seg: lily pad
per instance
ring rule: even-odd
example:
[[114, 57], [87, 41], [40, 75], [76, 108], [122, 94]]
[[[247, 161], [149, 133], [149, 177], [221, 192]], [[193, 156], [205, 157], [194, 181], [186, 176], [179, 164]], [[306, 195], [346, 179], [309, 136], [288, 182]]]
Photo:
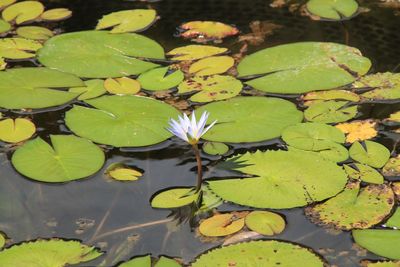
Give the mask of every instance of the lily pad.
[[353, 102], [357, 102], [360, 101], [360, 96], [350, 91], [344, 90], [329, 90], [327, 91], [319, 91], [307, 93], [306, 95], [302, 96], [302, 100], [306, 101], [325, 100], [323, 101], [330, 100], [344, 100]]
[[385, 176], [390, 176], [388, 177], [395, 176], [400, 176], [400, 155], [399, 155], [396, 157], [390, 158], [388, 162], [384, 166], [382, 171]]
[[350, 103], [346, 101], [324, 101], [322, 102], [318, 102], [314, 103], [307, 108], [304, 113], [305, 118], [309, 121], [323, 123], [334, 123], [343, 122], [353, 118], [357, 115], [358, 110], [357, 106], [346, 106]]
[[55, 35], [54, 34], [51, 30], [50, 30], [46, 28], [37, 26], [23, 26], [16, 29], [16, 31], [17, 35], [24, 38], [36, 40], [46, 40]]
[[48, 240], [39, 240], [22, 243], [3, 250], [0, 253], [0, 266], [18, 266], [41, 267], [60, 267], [68, 265], [72, 265], [90, 261], [102, 255], [102, 253], [97, 251], [95, 248], [82, 244], [78, 241], [66, 241], [58, 239], [52, 239]]
[[30, 178], [38, 181], [54, 183], [55, 182], [65, 182], [80, 179], [91, 175], [98, 171], [103, 165], [105, 158], [103, 151], [88, 140], [70, 135], [50, 135], [52, 146], [39, 137], [33, 140], [27, 142], [22, 146], [16, 150], [12, 157], [12, 163], [18, 172]]
[[186, 46], [180, 47], [174, 49], [167, 53], [167, 55], [172, 56], [172, 60], [187, 61], [195, 60], [224, 53], [228, 51], [228, 49], [224, 48], [206, 45], [190, 45]]
[[308, 249], [295, 244], [281, 241], [270, 240], [266, 241], [253, 241], [244, 243], [240, 243], [215, 249], [201, 255], [191, 266], [193, 267], [216, 266], [256, 266], [271, 267], [279, 265], [282, 266], [298, 266], [300, 265], [310, 267], [323, 267], [324, 263], [321, 258]]
[[194, 74], [197, 76], [204, 76], [224, 73], [230, 69], [234, 64], [234, 60], [232, 57], [228, 56], [214, 56], [206, 58], [205, 58], [198, 61], [194, 63], [190, 66], [189, 71], [190, 74]]
[[119, 33], [134, 32], [141, 31], [149, 27], [156, 19], [156, 11], [152, 9], [135, 9], [133, 10], [127, 10], [115, 12], [109, 14], [104, 16], [99, 21], [96, 27], [96, 30], [100, 30], [109, 28], [114, 27], [109, 33]]
[[107, 91], [104, 87], [104, 81], [100, 79], [93, 79], [84, 81], [85, 86], [81, 87], [74, 87], [69, 89], [69, 92], [73, 93], [77, 93], [81, 95], [78, 96], [78, 100], [85, 100], [95, 98], [100, 96], [106, 93]]
[[357, 142], [353, 143], [349, 150], [350, 157], [356, 161], [370, 166], [376, 168], [382, 168], [390, 158], [390, 151], [384, 146], [378, 143], [368, 140], [363, 143]]
[[30, 108], [34, 109], [51, 107], [64, 104], [72, 100], [78, 96], [78, 94], [64, 91], [59, 89], [74, 87], [79, 87], [84, 85], [82, 81], [76, 76], [58, 71], [45, 68], [15, 68], [6, 71], [0, 72], [0, 107], [10, 109], [25, 109]]
[[191, 101], [198, 102], [207, 102], [226, 99], [231, 98], [237, 96], [240, 92], [243, 86], [241, 82], [235, 78], [231, 76], [223, 75], [215, 75], [204, 77], [196, 76], [185, 81], [181, 83], [178, 87], [178, 93], [182, 94], [190, 92], [198, 92], [189, 98]]
[[252, 54], [246, 57], [239, 63], [238, 68], [239, 77], [257, 77], [246, 82], [247, 84], [256, 89], [270, 93], [291, 94], [296, 94], [314, 91], [333, 89], [354, 82], [360, 76], [366, 74], [371, 65], [370, 60], [362, 56], [358, 49], [343, 45], [334, 43], [312, 42], [301, 42], [299, 43], [287, 44], [265, 49]]
[[0, 0], [0, 9], [2, 9], [16, 2], [18, 0]]
[[263, 235], [271, 236], [276, 234], [280, 234], [285, 228], [285, 221], [279, 214], [267, 211], [253, 211], [246, 216], [245, 221], [246, 226], [251, 230]]
[[3, 33], [8, 32], [11, 28], [11, 24], [1, 19], [0, 20], [0, 34]]
[[398, 229], [400, 228], [400, 209], [397, 207], [395, 211], [391, 217], [389, 218], [385, 224], [385, 226], [390, 227], [392, 227]]
[[363, 181], [363, 182], [375, 184], [381, 184], [385, 181], [383, 177], [378, 171], [371, 167], [367, 165], [356, 163], [355, 164], [349, 165], [344, 165], [344, 168], [350, 178]]
[[167, 128], [169, 119], [177, 117], [179, 113], [176, 109], [169, 105], [159, 101], [149, 98], [137, 96], [103, 96], [98, 98], [84, 101], [93, 107], [92, 108], [75, 105], [72, 109], [67, 112], [65, 118], [66, 124], [75, 134], [91, 140], [97, 143], [112, 145], [116, 147], [136, 147], [152, 145], [167, 140], [172, 135], [164, 128]]
[[6, 235], [4, 233], [0, 233], [0, 249], [1, 249], [5, 246], [7, 239]]
[[398, 246], [398, 242], [400, 239], [400, 230], [372, 229], [366, 229], [364, 230], [353, 230], [352, 233], [354, 239], [357, 244], [375, 254], [391, 259], [400, 260], [400, 247]]
[[21, 24], [30, 21], [34, 20], [40, 16], [43, 12], [44, 11], [44, 7], [42, 3], [38, 1], [22, 1], [17, 3], [16, 3], [9, 6], [3, 10], [2, 15], [2, 16], [4, 20], [9, 22], [15, 20], [16, 25], [17, 24]]
[[354, 143], [356, 141], [362, 141], [370, 139], [376, 137], [378, 133], [376, 129], [377, 124], [375, 121], [371, 120], [366, 120], [362, 121], [354, 121], [347, 123], [341, 123], [336, 125], [335, 127], [339, 129], [346, 134], [346, 142], [350, 143]]
[[179, 27], [184, 31], [180, 35], [185, 38], [189, 38], [211, 40], [218, 40], [226, 37], [235, 35], [239, 33], [238, 29], [229, 25], [220, 22], [210, 21], [192, 21], [183, 24]]
[[[45, 66], [66, 72], [74, 74], [81, 77], [92, 78], [109, 78], [133, 75], [137, 75], [150, 69], [157, 67], [157, 64], [142, 60], [143, 58], [152, 59], [164, 59], [164, 53], [163, 48], [156, 42], [146, 37], [134, 33], [112, 34], [106, 31], [84, 31], [58, 35], [48, 40], [38, 54], [38, 60]], [[75, 47], [80, 49], [71, 49], [71, 47]]]
[[233, 234], [239, 231], [244, 227], [245, 223], [244, 213], [227, 213], [225, 214], [218, 214], [211, 217], [201, 222], [199, 226], [199, 231], [202, 235], [206, 236], [213, 237], [225, 236]]
[[136, 257], [128, 261], [118, 265], [118, 267], [151, 267], [151, 256], [149, 255], [144, 256]]
[[18, 118], [14, 120], [13, 119], [9, 119], [1, 120], [0, 123], [0, 140], [10, 143], [17, 143], [25, 140], [28, 139], [35, 133], [36, 129], [34, 123], [27, 119], [22, 118]]
[[260, 208], [266, 208], [283, 209], [304, 206], [317, 201], [321, 201], [335, 195], [342, 190], [346, 183], [347, 179], [346, 173], [332, 161], [324, 159], [314, 153], [302, 153], [290, 151], [270, 151], [264, 152], [258, 151], [254, 153], [248, 153], [228, 159], [226, 162], [233, 166], [233, 171], [238, 171], [244, 174], [254, 176], [249, 178], [234, 177], [226, 179], [208, 180], [209, 187], [216, 194], [225, 200], [243, 205]]
[[306, 5], [308, 11], [315, 15], [325, 19], [336, 20], [340, 20], [347, 19], [355, 15], [358, 10], [358, 5], [357, 1], [353, 0], [309, 0]]
[[228, 152], [229, 151], [229, 147], [226, 144], [218, 142], [207, 142], [203, 144], [202, 148], [204, 152], [210, 155], [222, 155]]
[[183, 81], [184, 75], [182, 71], [178, 70], [169, 70], [169, 67], [163, 67], [161, 68], [156, 68], [141, 74], [138, 78], [138, 80], [143, 88], [147, 90], [154, 91], [158, 91], [167, 90], [177, 86]]
[[143, 174], [138, 170], [128, 167], [123, 164], [115, 163], [117, 164], [112, 164], [107, 168], [106, 173], [107, 174], [112, 178], [119, 181], [135, 181], [139, 179]]
[[392, 123], [396, 124], [400, 123], [400, 111], [397, 111], [397, 112], [390, 114], [389, 118], [385, 119], [384, 122]]
[[203, 106], [197, 109], [197, 113], [201, 114], [205, 111], [210, 112], [209, 123], [215, 120], [219, 121], [202, 137], [208, 141], [239, 143], [248, 142], [255, 142], [273, 139], [279, 137], [284, 129], [289, 126], [302, 121], [302, 112], [298, 111], [295, 105], [288, 101], [276, 98], [256, 97], [238, 97], [227, 100], [211, 103]]
[[170, 189], [156, 193], [154, 197], [151, 200], [151, 206], [154, 208], [176, 208], [188, 205], [197, 202], [199, 195], [194, 193], [194, 189], [192, 187], [188, 188], [176, 188]]
[[106, 79], [104, 83], [104, 87], [108, 92], [112, 94], [125, 95], [133, 95], [139, 92], [141, 87], [139, 82], [135, 80], [128, 77], [123, 77], [119, 78], [110, 78]]
[[390, 186], [382, 184], [383, 185], [369, 185], [360, 189], [360, 181], [349, 183], [343, 191], [334, 197], [321, 204], [306, 209], [306, 214], [310, 217], [312, 221], [318, 224], [326, 225], [345, 230], [356, 229], [365, 229], [377, 224], [384, 220], [387, 215], [389, 215], [395, 202], [394, 199], [394, 194]]
[[400, 265], [400, 261], [382, 261], [372, 262], [367, 260], [363, 260], [362, 262], [361, 260], [361, 266], [366, 267], [399, 267]]
[[357, 81], [352, 84], [352, 87], [356, 89], [363, 88], [372, 88], [373, 90], [368, 91], [360, 95], [364, 98], [368, 100], [377, 101], [381, 100], [384, 101], [390, 100], [389, 101], [400, 100], [400, 73], [394, 73], [386, 72], [384, 73], [378, 73], [364, 76]]
[[21, 38], [4, 38], [0, 40], [0, 57], [8, 59], [26, 59], [30, 58], [35, 57], [35, 52], [43, 46], [39, 42], [32, 40]]
[[72, 16], [72, 11], [66, 8], [56, 8], [54, 9], [46, 10], [46, 11], [42, 13], [40, 17], [42, 20], [49, 21], [57, 21], [66, 19]]

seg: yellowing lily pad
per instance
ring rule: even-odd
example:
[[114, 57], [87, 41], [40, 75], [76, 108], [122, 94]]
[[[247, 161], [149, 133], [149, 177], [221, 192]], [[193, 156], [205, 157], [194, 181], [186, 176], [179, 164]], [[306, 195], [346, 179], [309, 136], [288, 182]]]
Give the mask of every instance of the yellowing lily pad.
[[8, 59], [25, 59], [35, 57], [35, 52], [43, 46], [39, 42], [32, 40], [21, 38], [4, 38], [0, 40], [0, 57]]
[[203, 77], [196, 76], [187, 80], [183, 81], [178, 87], [178, 93], [182, 94], [190, 92], [198, 92], [189, 98], [191, 101], [198, 102], [208, 102], [227, 99], [238, 95], [240, 92], [243, 86], [241, 82], [235, 78], [231, 76], [219, 75], [211, 75], [213, 76]]
[[16, 24], [21, 24], [30, 21], [34, 20], [40, 16], [43, 12], [44, 11], [44, 7], [42, 3], [38, 1], [22, 1], [17, 3], [16, 3], [9, 6], [3, 10], [2, 15], [2, 16], [5, 21], [11, 21], [15, 20]]
[[348, 19], [353, 16], [357, 12], [358, 8], [358, 4], [356, 0], [309, 0], [306, 5], [308, 11], [317, 16], [324, 19], [337, 20]]
[[305, 118], [309, 121], [323, 123], [332, 123], [343, 122], [355, 117], [357, 114], [358, 110], [357, 106], [347, 106], [351, 102], [343, 101], [334, 101], [330, 100], [332, 101], [328, 101], [318, 102], [314, 103], [307, 108], [304, 113]]
[[167, 55], [172, 56], [172, 60], [187, 61], [195, 60], [224, 53], [228, 51], [228, 49], [226, 48], [222, 48], [213, 46], [205, 45], [190, 45], [186, 46], [180, 47], [174, 49], [167, 53]]
[[200, 223], [199, 227], [199, 231], [202, 235], [212, 237], [225, 236], [230, 235], [239, 231], [243, 228], [245, 224], [245, 220], [244, 218], [247, 212], [242, 213], [234, 212], [236, 213], [218, 214], [213, 216], [207, 219]]
[[400, 155], [399, 155], [396, 157], [390, 158], [383, 168], [383, 170], [382, 171], [385, 176], [400, 176]]
[[267, 211], [253, 211], [246, 216], [245, 221], [246, 226], [251, 230], [263, 235], [271, 236], [276, 234], [280, 234], [285, 228], [285, 221], [279, 214]]
[[332, 100], [344, 100], [353, 102], [357, 102], [360, 101], [360, 96], [350, 91], [344, 90], [330, 90], [328, 91], [319, 91], [307, 93], [306, 95], [302, 96], [302, 100], [307, 101], [304, 103], [307, 107], [308, 106], [315, 101], [316, 101], [325, 100], [323, 101]]
[[16, 2], [18, 0], [0, 0], [0, 9], [4, 9], [3, 8], [12, 4]]
[[372, 88], [373, 90], [368, 91], [360, 95], [365, 99], [373, 101], [398, 101], [400, 98], [400, 73], [393, 73], [387, 72], [385, 73], [378, 73], [364, 76], [360, 79], [352, 84], [352, 87], [357, 89], [360, 88]]
[[141, 175], [142, 177], [142, 173], [136, 170], [129, 168], [116, 168], [109, 171], [108, 170], [108, 175], [112, 178], [119, 181], [133, 181], [138, 180]]
[[140, 90], [140, 83], [136, 80], [126, 77], [123, 77], [119, 78], [110, 78], [106, 79], [104, 83], [104, 87], [108, 92], [112, 94], [125, 95], [133, 95], [139, 92]]
[[183, 72], [179, 70], [171, 70], [167, 67], [160, 68], [156, 68], [141, 74], [138, 78], [138, 80], [143, 89], [154, 91], [158, 91], [167, 90], [176, 86], [182, 82], [184, 78]]
[[46, 40], [53, 36], [54, 34], [52, 31], [46, 28], [37, 26], [22, 26], [18, 28], [17, 28], [16, 32], [18, 36], [29, 39], [38, 40]]
[[355, 164], [349, 165], [344, 165], [344, 168], [350, 178], [363, 181], [364, 182], [375, 184], [381, 184], [385, 181], [383, 177], [378, 171], [371, 167], [367, 165], [356, 163]]
[[154, 208], [176, 208], [188, 205], [197, 202], [199, 197], [198, 193], [194, 193], [194, 188], [190, 187], [191, 188], [175, 188], [166, 190], [155, 194], [151, 200], [151, 206]]
[[197, 76], [204, 76], [224, 73], [231, 68], [234, 64], [234, 60], [232, 57], [226, 56], [214, 56], [206, 58], [205, 58], [198, 61], [194, 63], [190, 66], [189, 71], [190, 74], [194, 74]]
[[9, 119], [1, 120], [0, 123], [0, 140], [5, 142], [12, 143], [17, 143], [25, 140], [28, 139], [35, 133], [36, 129], [34, 123], [27, 119], [22, 118], [18, 118], [14, 120], [13, 119]]
[[319, 224], [326, 225], [345, 230], [356, 229], [365, 229], [377, 224], [384, 220], [390, 213], [395, 202], [394, 199], [394, 194], [390, 186], [384, 184], [380, 185], [369, 185], [360, 189], [360, 181], [349, 183], [343, 191], [334, 197], [321, 204], [306, 209], [306, 214], [311, 217], [312, 221]]
[[42, 20], [51, 21], [57, 21], [66, 19], [72, 16], [72, 11], [66, 8], [56, 8], [54, 9], [46, 10], [46, 11], [42, 13], [40, 17]]
[[102, 95], [106, 93], [107, 91], [104, 86], [104, 81], [100, 79], [90, 79], [92, 80], [88, 80], [84, 81], [85, 86], [81, 87], [74, 87], [69, 89], [69, 92], [74, 93], [79, 93], [78, 100], [85, 100], [95, 98]]
[[384, 122], [393, 123], [400, 123], [400, 111], [396, 112], [392, 114], [390, 114], [389, 118], [385, 119]]
[[400, 265], [400, 261], [374, 261], [365, 260], [361, 261], [361, 266], [364, 267], [399, 267]]
[[349, 152], [351, 158], [359, 162], [370, 166], [376, 168], [380, 168], [384, 166], [389, 159], [390, 155], [390, 151], [386, 147], [381, 144], [371, 141], [365, 141], [363, 144], [357, 141], [350, 147]]
[[356, 141], [362, 141], [370, 139], [376, 137], [378, 133], [376, 129], [376, 122], [372, 120], [366, 120], [362, 121], [354, 121], [347, 123], [341, 123], [336, 125], [335, 127], [342, 131], [342, 132], [346, 134], [346, 142], [350, 143], [354, 143]]
[[235, 35], [239, 33], [238, 29], [229, 25], [220, 22], [208, 21], [192, 21], [183, 24], [179, 27], [184, 31], [180, 35], [185, 38], [190, 38], [200, 40], [218, 40], [226, 37]]
[[156, 19], [156, 11], [152, 9], [135, 9], [133, 10], [127, 10], [115, 12], [109, 14], [104, 16], [99, 21], [96, 27], [96, 31], [97, 30], [105, 29], [113, 27], [113, 29], [109, 32], [113, 33], [117, 33], [134, 32], [141, 31], [149, 27]]

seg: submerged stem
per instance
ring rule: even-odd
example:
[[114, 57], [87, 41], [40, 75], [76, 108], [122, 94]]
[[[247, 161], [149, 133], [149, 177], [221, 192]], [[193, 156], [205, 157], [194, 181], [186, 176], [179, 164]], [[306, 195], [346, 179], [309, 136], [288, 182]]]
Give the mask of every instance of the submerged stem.
[[200, 155], [200, 151], [199, 151], [197, 143], [192, 145], [194, 151], [197, 163], [197, 178], [196, 193], [200, 191], [202, 183], [202, 164]]

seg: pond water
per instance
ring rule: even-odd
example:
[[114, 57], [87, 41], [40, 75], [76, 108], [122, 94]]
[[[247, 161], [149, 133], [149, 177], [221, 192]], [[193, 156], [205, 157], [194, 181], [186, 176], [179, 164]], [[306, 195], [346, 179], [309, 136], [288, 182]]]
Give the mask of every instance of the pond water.
[[[194, 185], [196, 175], [196, 162], [190, 147], [178, 138], [173, 138], [160, 144], [144, 148], [121, 149], [102, 146], [106, 154], [106, 161], [102, 170], [88, 178], [63, 184], [42, 183], [28, 179], [17, 173], [10, 162], [13, 149], [6, 149], [1, 153], [0, 178], [0, 228], [14, 243], [40, 238], [62, 237], [68, 239], [77, 239], [86, 244], [98, 247], [105, 251], [105, 255], [89, 263], [83, 263], [76, 266], [113, 266], [134, 256], [150, 253], [154, 256], [165, 255], [182, 259], [186, 264], [194, 260], [198, 255], [222, 243], [221, 239], [206, 243], [185, 218], [189, 215], [187, 209], [171, 210], [153, 209], [150, 205], [150, 199], [154, 193], [169, 187]], [[272, 8], [269, 1], [220, 0], [167, 0], [151, 3], [116, 0], [103, 1], [93, 0], [48, 0], [43, 2], [47, 8], [66, 7], [73, 11], [73, 17], [58, 24], [62, 31], [69, 32], [93, 29], [102, 15], [121, 10], [152, 7], [162, 19], [142, 34], [157, 41], [168, 51], [179, 46], [190, 44], [189, 40], [176, 37], [177, 28], [181, 23], [194, 20], [213, 20], [235, 25], [244, 33], [250, 32], [249, 23], [256, 20], [269, 20], [284, 26], [259, 46], [250, 46], [247, 54], [276, 45], [304, 41], [325, 41], [346, 44], [357, 48], [372, 61], [372, 72], [396, 72], [399, 68], [400, 60], [398, 46], [400, 39], [400, 20], [391, 9], [378, 7], [375, 1], [363, 1], [363, 5], [370, 7], [370, 11], [345, 22], [315, 21], [291, 12], [286, 8]], [[369, 252], [355, 248], [350, 232], [334, 231], [315, 225], [305, 217], [303, 208], [276, 211], [285, 216], [287, 226], [284, 232], [270, 238], [292, 242], [311, 248], [322, 256], [328, 264], [340, 266], [358, 266], [361, 259], [384, 259]], [[65, 112], [73, 106], [68, 105], [63, 108], [28, 115], [37, 126], [37, 135], [48, 141], [50, 134], [71, 133], [65, 125], [64, 118]], [[138, 181], [127, 183], [112, 181], [103, 174], [107, 166], [115, 162], [126, 162], [145, 172]], [[399, 104], [363, 104], [360, 115], [357, 119], [383, 119], [400, 109]], [[285, 148], [284, 143], [277, 139], [266, 142], [232, 146], [231, 155], [249, 151]], [[213, 166], [221, 158], [203, 155], [205, 178], [225, 174]], [[382, 128], [377, 140], [392, 151], [397, 135], [385, 135], [387, 129]], [[241, 47], [236, 38], [227, 38], [221, 45], [236, 52]], [[218, 207], [218, 211], [250, 210], [250, 208], [226, 203]], [[28, 63], [15, 62], [10, 65], [32, 65]], [[11, 111], [4, 111], [3, 115], [16, 116]], [[296, 103], [296, 97], [285, 97]]]

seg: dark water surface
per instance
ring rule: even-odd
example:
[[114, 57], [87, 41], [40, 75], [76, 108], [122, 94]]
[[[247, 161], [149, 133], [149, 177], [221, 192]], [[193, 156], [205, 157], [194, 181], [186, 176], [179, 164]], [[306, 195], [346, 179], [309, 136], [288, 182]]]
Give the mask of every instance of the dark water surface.
[[[110, 181], [103, 176], [104, 169], [93, 176], [83, 180], [57, 185], [34, 182], [19, 175], [10, 164], [10, 152], [0, 154], [0, 228], [16, 242], [43, 237], [59, 237], [81, 240], [85, 243], [102, 247], [106, 254], [97, 260], [80, 266], [112, 266], [122, 260], [127, 260], [133, 256], [150, 253], [154, 256], [163, 255], [182, 258], [187, 264], [205, 250], [219, 245], [219, 242], [209, 243], [201, 242], [187, 223], [178, 225], [167, 217], [172, 211], [151, 209], [149, 199], [155, 192], [169, 187], [194, 185], [196, 173], [194, 157], [189, 147], [176, 139], [161, 144], [142, 150], [122, 150], [106, 148], [107, 161], [104, 168], [114, 162], [128, 162], [144, 171], [144, 176], [136, 182], [124, 183]], [[73, 17], [59, 24], [65, 32], [93, 29], [101, 16], [114, 11], [152, 6], [162, 18], [143, 34], [160, 43], [167, 50], [190, 43], [174, 36], [177, 27], [180, 23], [192, 20], [215, 20], [236, 25], [243, 32], [249, 32], [248, 24], [255, 20], [269, 20], [285, 26], [260, 46], [250, 48], [250, 52], [274, 45], [301, 41], [330, 41], [344, 44], [348, 35], [348, 44], [360, 49], [364, 55], [373, 61], [373, 72], [393, 71], [400, 62], [399, 52], [400, 34], [400, 18], [393, 15], [393, 10], [380, 8], [373, 4], [379, 1], [368, 1], [371, 11], [346, 22], [317, 22], [290, 12], [286, 9], [272, 9], [268, 0], [166, 0], [155, 3], [131, 2], [119, 0], [49, 0], [44, 2], [47, 7], [67, 7], [75, 12]], [[277, 211], [286, 216], [287, 227], [283, 233], [274, 237], [308, 246], [321, 253], [328, 262], [340, 266], [357, 266], [361, 259], [379, 259], [371, 254], [356, 253], [349, 232], [330, 232], [309, 222], [300, 209]], [[38, 128], [38, 135], [48, 140], [48, 135], [69, 132], [64, 125], [63, 116], [69, 105], [62, 110], [31, 115]], [[392, 111], [400, 109], [399, 105], [389, 104], [363, 105], [361, 118], [386, 118]], [[251, 145], [251, 150], [283, 147], [277, 142]], [[388, 137], [382, 134], [379, 141], [392, 150], [394, 141], [392, 136]], [[236, 50], [239, 46], [233, 37], [220, 45]], [[246, 209], [235, 205], [224, 204], [219, 211]], [[205, 176], [219, 175], [211, 166]], [[236, 146], [233, 153], [242, 152], [244, 147]], [[203, 156], [206, 164], [212, 161]]]

